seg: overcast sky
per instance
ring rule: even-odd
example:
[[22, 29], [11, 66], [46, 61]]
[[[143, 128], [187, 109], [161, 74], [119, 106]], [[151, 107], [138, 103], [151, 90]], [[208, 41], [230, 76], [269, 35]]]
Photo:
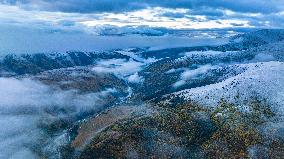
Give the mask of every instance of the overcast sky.
[[120, 27], [125, 26], [136, 26], [165, 27], [180, 29], [181, 28], [190, 29], [236, 27], [284, 27], [284, 0], [239, 0], [235, 1], [229, 0], [145, 0], [0, 0], [0, 14], [1, 22], [18, 23], [30, 23], [40, 25], [74, 28], [76, 26], [84, 26], [89, 29], [103, 25], [111, 25]]
[[[36, 0], [0, 0], [0, 34], [9, 37], [13, 45], [15, 39], [11, 39], [10, 32], [25, 37], [30, 34], [42, 36], [49, 34], [59, 33], [65, 36], [69, 34], [80, 33], [91, 35], [96, 35], [133, 33], [149, 33], [155, 35], [164, 35], [168, 28], [177, 30], [184, 29], [191, 29], [195, 30], [202, 29], [220, 29], [265, 28], [284, 28], [284, 0], [239, 0], [235, 1], [231, 0], [130, 0]], [[68, 38], [60, 36], [59, 40], [64, 39]], [[29, 41], [22, 39], [28, 42], [33, 38], [29, 36]], [[0, 44], [2, 48], [8, 47]], [[8, 39], [4, 36], [1, 39]], [[27, 29], [36, 31], [26, 31]], [[24, 42], [22, 45], [27, 46]]]

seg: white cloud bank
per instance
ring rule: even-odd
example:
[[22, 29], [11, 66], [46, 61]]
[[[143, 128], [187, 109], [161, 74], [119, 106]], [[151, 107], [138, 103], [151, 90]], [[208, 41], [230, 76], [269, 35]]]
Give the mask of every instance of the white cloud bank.
[[101, 73], [113, 73], [120, 76], [128, 76], [135, 73], [143, 68], [141, 68], [144, 64], [145, 63], [135, 61], [132, 59], [129, 60], [125, 59], [111, 59], [109, 60], [102, 60], [97, 62], [95, 67], [93, 67], [93, 71]]
[[[176, 88], [181, 86], [187, 83], [185, 82], [191, 79], [199, 76], [200, 75], [204, 74], [213, 68], [214, 68], [213, 66], [209, 65], [203, 65], [205, 66], [201, 66], [196, 69], [190, 70], [188, 70], [188, 69], [183, 72], [180, 77], [180, 78], [181, 79], [172, 85]], [[170, 70], [171, 72], [173, 71], [171, 70]]]
[[108, 94], [106, 93], [111, 93], [116, 91], [113, 89], [109, 89], [105, 91], [98, 93], [80, 94], [75, 90], [64, 91], [60, 90], [54, 90], [48, 86], [42, 84], [29, 79], [25, 79], [21, 80], [9, 78], [0, 78], [0, 92], [5, 92], [0, 97], [0, 107], [2, 111], [6, 109], [14, 109], [15, 107], [19, 108], [27, 106], [40, 109], [44, 106], [46, 107], [51, 106], [66, 106], [70, 107], [75, 106], [78, 108], [78, 112], [80, 109], [91, 108], [100, 97]]
[[136, 73], [128, 77], [128, 81], [132, 83], [140, 83], [144, 81], [144, 79], [140, 76], [139, 76], [137, 72]]
[[144, 81], [143, 77], [140, 77], [138, 74], [139, 71], [143, 69], [143, 67], [144, 67], [153, 62], [157, 60], [152, 58], [146, 59], [140, 57], [129, 50], [127, 51], [117, 51], [120, 53], [131, 57], [129, 60], [125, 59], [114, 59], [104, 60], [98, 61], [95, 65], [92, 70], [99, 73], [110, 73], [115, 75], [126, 80], [131, 83], [140, 83]]
[[[116, 91], [113, 89], [108, 89], [99, 93], [79, 94], [75, 90], [65, 91], [52, 89], [52, 88], [35, 81], [28, 79], [21, 79], [23, 80], [8, 78], [0, 78], [0, 93], [1, 91], [0, 101], [0, 158], [25, 158], [29, 159], [38, 158], [30, 148], [35, 145], [42, 136], [42, 130], [37, 127], [37, 126], [43, 118], [48, 120], [51, 116], [54, 119], [64, 116], [69, 116], [71, 117], [79, 113], [91, 110], [96, 110], [101, 108], [100, 101], [101, 100], [108, 95]], [[52, 115], [45, 112], [45, 109], [51, 109], [54, 107], [58, 107], [67, 110], [67, 114], [56, 112], [52, 113]]]

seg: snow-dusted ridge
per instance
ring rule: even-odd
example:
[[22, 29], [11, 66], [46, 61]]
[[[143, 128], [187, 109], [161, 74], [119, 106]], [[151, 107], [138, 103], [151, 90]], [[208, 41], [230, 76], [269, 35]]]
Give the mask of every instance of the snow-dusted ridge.
[[246, 106], [250, 99], [256, 97], [263, 100], [267, 102], [275, 109], [279, 112], [284, 113], [284, 63], [282, 62], [271, 61], [271, 62], [252, 63], [246, 64], [239, 64], [234, 66], [241, 68], [245, 68], [245, 71], [233, 77], [231, 77], [221, 82], [213, 84], [195, 88], [184, 90], [174, 93], [173, 92], [174, 97], [178, 97], [177, 96], [189, 101], [193, 101], [205, 106], [213, 107], [217, 106], [221, 99], [224, 99], [229, 102], [237, 104], [241, 107], [242, 106]]

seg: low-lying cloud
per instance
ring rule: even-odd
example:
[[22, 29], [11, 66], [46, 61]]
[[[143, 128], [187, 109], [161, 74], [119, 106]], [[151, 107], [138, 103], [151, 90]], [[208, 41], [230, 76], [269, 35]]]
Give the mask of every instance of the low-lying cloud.
[[140, 83], [144, 81], [143, 77], [139, 76], [139, 75], [136, 71], [136, 73], [128, 77], [128, 81], [132, 83]]
[[66, 91], [55, 89], [30, 79], [0, 78], [0, 92], [2, 92], [0, 99], [0, 158], [38, 158], [37, 154], [35, 154], [32, 148], [36, 144], [44, 137], [44, 133], [42, 129], [38, 128], [38, 124], [42, 122], [49, 122], [46, 120], [53, 120], [57, 118], [67, 117], [71, 118], [81, 113], [98, 110], [102, 108], [105, 97], [117, 91], [111, 88], [101, 92], [95, 93], [82, 94], [75, 90]]
[[254, 57], [255, 58], [250, 61], [251, 62], [265, 62], [277, 60], [276, 59], [274, 56], [268, 54], [260, 53], [258, 54]]
[[[26, 53], [30, 54], [34, 53], [59, 52], [64, 52], [72, 50], [83, 51], [89, 52], [90, 51], [98, 51], [116, 49], [121, 49], [133, 47], [167, 48], [178, 47], [191, 46], [204, 45], [210, 43], [210, 45], [217, 45], [226, 43], [228, 40], [224, 39], [220, 39], [196, 38], [180, 36], [142, 36], [138, 35], [118, 36], [96, 36], [89, 34], [81, 32], [65, 32], [61, 30], [51, 30], [47, 28], [36, 28], [24, 26], [6, 25], [0, 23], [0, 55], [5, 54], [12, 53], [17, 54]], [[149, 62], [154, 60], [148, 59], [149, 61], [144, 62]], [[1, 12], [0, 14], [0, 20], [1, 18]], [[142, 61], [139, 58], [138, 61]], [[30, 26], [35, 26], [31, 24]]]
[[213, 68], [214, 68], [213, 66], [209, 65], [204, 65], [192, 70], [187, 69], [181, 74], [180, 79], [180, 80], [173, 84], [175, 85], [172, 85], [176, 88], [181, 86], [187, 83], [185, 82], [187, 81], [194, 78], [198, 77], [198, 76], [206, 73]]
[[192, 70], [188, 70], [182, 73], [181, 77], [183, 80], [187, 80], [198, 76], [198, 75], [206, 73], [206, 72], [212, 68], [212, 66], [210, 65], [206, 65], [202, 66], [196, 69]]
[[89, 108], [93, 107], [94, 103], [102, 97], [108, 95], [106, 94], [115, 92], [115, 89], [108, 89], [102, 92], [97, 93], [81, 94], [76, 90], [69, 90], [65, 91], [59, 90], [55, 90], [50, 87], [29, 79], [23, 79], [21, 80], [9, 78], [0, 78], [0, 92], [5, 92], [5, 94], [1, 95], [0, 100], [0, 107], [2, 110], [1, 112], [6, 109], [15, 109], [15, 107], [19, 109], [26, 107], [30, 107], [38, 109], [42, 109], [44, 107], [54, 106], [58, 106], [77, 107], [79, 112], [81, 108], [82, 109]]
[[130, 58], [129, 60], [125, 59], [118, 59], [102, 60], [96, 63], [92, 70], [98, 73], [110, 73], [115, 75], [131, 83], [140, 83], [144, 81], [143, 77], [140, 77], [138, 74], [139, 71], [146, 65], [154, 61], [153, 59], [149, 59], [149, 60], [136, 57], [141, 61], [138, 61], [135, 59]]
[[93, 67], [93, 71], [100, 73], [113, 73], [115, 74], [123, 77], [131, 75], [137, 72], [143, 68], [141, 68], [144, 64], [144, 63], [136, 61], [135, 61], [132, 59], [129, 60], [125, 59], [112, 59], [108, 60], [102, 60], [98, 62], [97, 62], [95, 67]]

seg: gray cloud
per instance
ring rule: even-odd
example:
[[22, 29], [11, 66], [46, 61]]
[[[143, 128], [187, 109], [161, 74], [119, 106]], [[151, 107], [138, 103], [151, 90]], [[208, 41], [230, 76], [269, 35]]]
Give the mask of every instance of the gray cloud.
[[[240, 0], [236, 1], [226, 0], [180, 0], [177, 2], [174, 0], [165, 0], [161, 1], [153, 0], [79, 0], [5, 0], [0, 0], [0, 4], [4, 4], [18, 7], [27, 11], [39, 12], [44, 11], [48, 11], [51, 13], [56, 13], [60, 12], [65, 13], [72, 13], [72, 16], [68, 17], [66, 20], [62, 19], [62, 22], [59, 22], [55, 25], [60, 25], [66, 28], [74, 28], [78, 25], [77, 22], [90, 19], [97, 20], [101, 20], [105, 18], [103, 13], [121, 13], [127, 15], [129, 12], [142, 9], [154, 7], [171, 8], [171, 9], [182, 8], [187, 9], [185, 13], [171, 11], [167, 12], [163, 12], [159, 15], [154, 16], [168, 17], [171, 20], [175, 20], [183, 18], [196, 22], [200, 22], [200, 19], [196, 19], [196, 16], [204, 16], [203, 21], [218, 20], [233, 20], [231, 19], [248, 21], [248, 24], [257, 28], [266, 27], [275, 27], [280, 28], [284, 26], [283, 14], [284, 8], [284, 1], [274, 0]], [[105, 19], [105, 22], [109, 21], [111, 23], [119, 21], [118, 17], [110, 19]], [[242, 24], [232, 23], [232, 27], [246, 27]], [[130, 16], [128, 24], [130, 25], [135, 21]], [[137, 16], [135, 18], [136, 20], [140, 18], [145, 21], [145, 19], [142, 14], [141, 17]], [[4, 8], [4, 14], [13, 14], [10, 12], [7, 13]], [[14, 19], [3, 19], [6, 21], [11, 21]], [[45, 14], [38, 16], [45, 18]], [[178, 20], [175, 24], [182, 24]], [[251, 14], [259, 14], [256, 16], [251, 16]], [[83, 15], [79, 20], [78, 15]], [[60, 18], [66, 18], [65, 16]], [[56, 15], [60, 17], [61, 15]], [[74, 18], [71, 17], [78, 17]]]
[[164, 0], [162, 1], [154, 0], [94, 0], [39, 0], [1, 0], [2, 2], [7, 4], [16, 5], [29, 9], [39, 9], [52, 11], [73, 12], [87, 13], [94, 12], [117, 12], [133, 10], [148, 7], [157, 7], [178, 8], [182, 8], [195, 9], [199, 10], [201, 8], [212, 8], [227, 9], [240, 12], [266, 13], [270, 13], [282, 11], [284, 3], [283, 1], [273, 0], [240, 0], [236, 1], [226, 0], [179, 0], [178, 2], [174, 0]]
[[[284, 26], [283, 14], [284, 6], [284, 1], [270, 0], [241, 0], [237, 1], [221, 0], [213, 0], [209, 1], [201, 0], [181, 0], [178, 2], [171, 0], [155, 1], [157, 0], [134, 0], [132, 1], [126, 0], [42, 0], [0, 0], [1, 12], [3, 12], [2, 17], [0, 14], [1, 22], [15, 23], [15, 21], [23, 24], [32, 23], [32, 28], [39, 24], [41, 28], [49, 26], [66, 29], [81, 30], [85, 27], [81, 25], [92, 24], [93, 20], [95, 28], [98, 32], [101, 25], [105, 29], [109, 24], [110, 28], [104, 31], [119, 33], [130, 32], [142, 33], [147, 32], [153, 27], [158, 27], [154, 26], [160, 23], [159, 27], [166, 26], [160, 22], [170, 21], [168, 28], [180, 27], [191, 28], [197, 28], [201, 27], [218, 28], [226, 27], [233, 28], [242, 28], [252, 26], [256, 28], [280, 28]], [[146, 12], [133, 14], [140, 9], [148, 10]], [[199, 22], [213, 22], [204, 25]], [[141, 25], [145, 25], [145, 27], [134, 28]], [[89, 26], [88, 31], [94, 31]], [[224, 22], [228, 20], [233, 20], [233, 22]], [[153, 34], [160, 34], [157, 31]], [[220, 25], [216, 24], [220, 20]], [[154, 7], [163, 7], [158, 9]], [[120, 27], [111, 27], [117, 25]], [[18, 6], [13, 8], [12, 6]]]

